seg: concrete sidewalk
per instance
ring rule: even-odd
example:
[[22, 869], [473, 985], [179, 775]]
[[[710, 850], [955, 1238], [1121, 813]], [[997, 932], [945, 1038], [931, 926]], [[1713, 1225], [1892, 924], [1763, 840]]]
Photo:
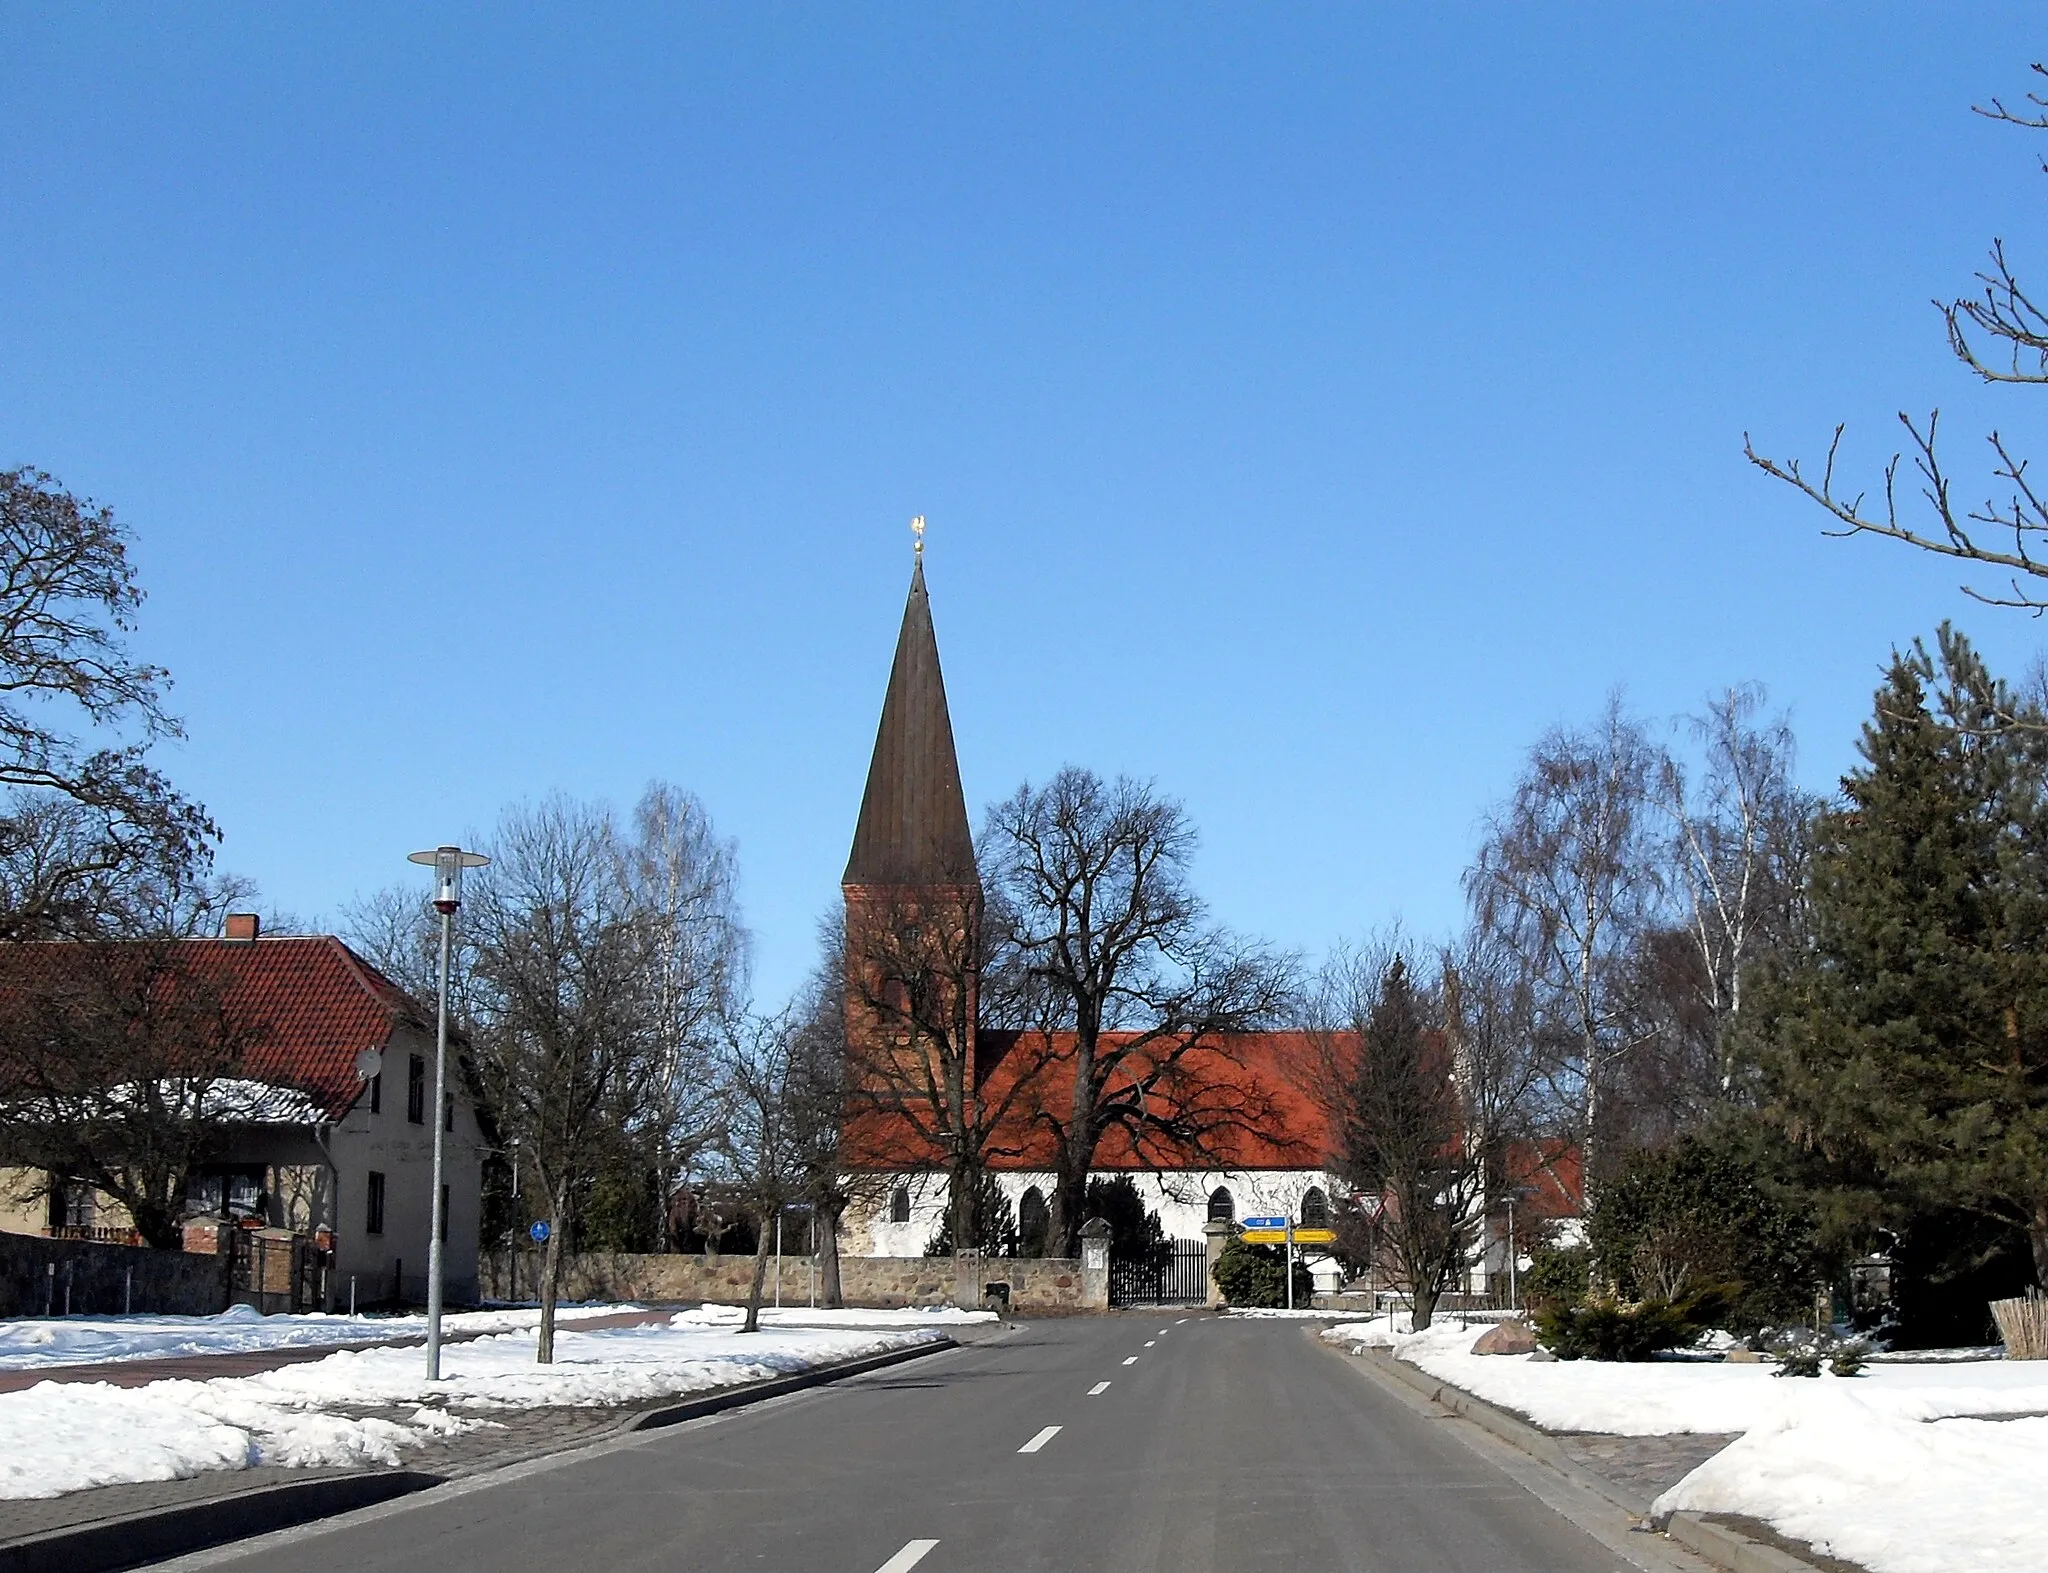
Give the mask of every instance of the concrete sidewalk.
[[[46, 1382], [100, 1382], [121, 1387], [138, 1387], [167, 1378], [200, 1381], [226, 1377], [243, 1377], [325, 1358], [339, 1351], [425, 1346], [424, 1332], [404, 1336], [282, 1348], [56, 1366], [0, 1372], [0, 1393], [19, 1392]], [[663, 1323], [676, 1314], [677, 1306], [612, 1313], [604, 1316], [558, 1322], [558, 1330], [579, 1332]], [[500, 1331], [476, 1330], [444, 1334], [444, 1345], [500, 1335]]]

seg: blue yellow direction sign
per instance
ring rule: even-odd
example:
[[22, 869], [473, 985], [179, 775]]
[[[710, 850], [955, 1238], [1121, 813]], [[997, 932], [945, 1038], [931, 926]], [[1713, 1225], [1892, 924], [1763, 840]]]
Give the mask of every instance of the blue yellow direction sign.
[[1243, 1226], [1246, 1231], [1262, 1230], [1286, 1230], [1287, 1218], [1279, 1216], [1256, 1216], [1243, 1219]]

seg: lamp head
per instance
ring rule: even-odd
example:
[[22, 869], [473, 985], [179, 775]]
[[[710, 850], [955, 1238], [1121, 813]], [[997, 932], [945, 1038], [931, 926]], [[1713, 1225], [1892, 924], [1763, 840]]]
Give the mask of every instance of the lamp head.
[[489, 858], [448, 844], [437, 848], [409, 854], [409, 861], [433, 867], [435, 879], [433, 906], [444, 915], [451, 915], [460, 907], [462, 876], [464, 869], [488, 866]]

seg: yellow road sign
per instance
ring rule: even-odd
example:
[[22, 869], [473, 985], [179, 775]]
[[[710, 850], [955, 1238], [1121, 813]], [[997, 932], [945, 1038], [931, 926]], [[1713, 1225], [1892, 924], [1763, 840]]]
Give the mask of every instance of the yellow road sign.
[[1333, 1244], [1336, 1238], [1335, 1231], [1327, 1228], [1297, 1228], [1294, 1232], [1294, 1239], [1297, 1244]]
[[1284, 1230], [1245, 1230], [1241, 1237], [1248, 1244], [1280, 1244], [1285, 1242], [1286, 1234]]

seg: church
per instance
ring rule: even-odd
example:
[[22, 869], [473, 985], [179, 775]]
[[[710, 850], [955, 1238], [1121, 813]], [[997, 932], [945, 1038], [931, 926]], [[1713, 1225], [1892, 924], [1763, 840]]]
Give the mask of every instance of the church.
[[[979, 954], [971, 933], [981, 916], [981, 891], [925, 576], [920, 541], [843, 886], [850, 959], [880, 910], [920, 912], [965, 955]], [[1198, 1156], [1152, 1145], [1141, 1152], [1112, 1132], [1097, 1155], [1099, 1176], [1129, 1175], [1169, 1238], [1199, 1238], [1206, 1220], [1282, 1215], [1306, 1227], [1325, 1227], [1339, 1182], [1326, 1166], [1335, 1147], [1329, 1119], [1302, 1088], [1309, 1036], [1300, 1030], [1231, 1034], [1209, 1051], [1212, 1072], [1246, 1083], [1262, 1113], [1258, 1128], [1221, 1133]], [[1072, 1094], [1057, 1078], [1072, 1062], [1022, 1033], [991, 1030], [976, 1020], [977, 978], [970, 967], [955, 983], [968, 1095], [995, 1111], [986, 1167], [999, 1183], [1024, 1242], [1043, 1237], [1053, 1183], [1048, 1136], [1005, 1096], [1020, 1063], [1051, 1061], [1032, 1098], [1059, 1100]], [[867, 1203], [847, 1214], [844, 1248], [849, 1255], [904, 1257], [921, 1255], [946, 1221], [946, 1177], [936, 1162], [907, 1162], [878, 1176]], [[849, 986], [846, 1028], [857, 1057], [882, 1028]], [[921, 1145], [905, 1118], [895, 1149], [914, 1154]], [[1333, 1263], [1318, 1277], [1335, 1278]]]

